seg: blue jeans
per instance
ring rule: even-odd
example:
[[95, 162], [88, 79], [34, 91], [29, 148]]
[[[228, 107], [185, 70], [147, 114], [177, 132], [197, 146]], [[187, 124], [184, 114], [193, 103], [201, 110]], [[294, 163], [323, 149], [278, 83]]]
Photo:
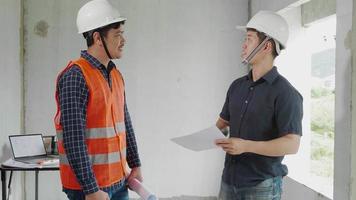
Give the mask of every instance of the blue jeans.
[[276, 177], [268, 179], [267, 179], [255, 186], [251, 187], [241, 188], [237, 188], [236, 186], [230, 185], [227, 184], [222, 181], [219, 195], [218, 200], [279, 200], [281, 199], [282, 189], [282, 177]]
[[[128, 191], [126, 184], [123, 184], [123, 186], [117, 190], [113, 191], [109, 190], [104, 190], [104, 192], [107, 192], [110, 198], [110, 200], [129, 200]], [[64, 187], [63, 192], [65, 192], [69, 200], [85, 200], [85, 194], [80, 190], [73, 190], [65, 189]]]

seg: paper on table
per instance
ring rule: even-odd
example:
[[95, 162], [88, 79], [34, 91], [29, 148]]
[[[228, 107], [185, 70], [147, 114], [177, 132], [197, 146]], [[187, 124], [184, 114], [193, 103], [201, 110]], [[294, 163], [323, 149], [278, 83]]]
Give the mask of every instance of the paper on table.
[[59, 160], [57, 159], [55, 159], [52, 161], [41, 164], [31, 164], [17, 161], [11, 158], [7, 160], [1, 165], [8, 167], [25, 168], [38, 168], [55, 167], [59, 167]]
[[188, 149], [195, 151], [201, 151], [210, 149], [217, 148], [214, 141], [217, 139], [225, 138], [225, 137], [221, 131], [214, 125], [212, 127], [196, 132], [192, 134], [180, 137], [172, 138], [171, 140], [176, 143]]
[[3, 163], [2, 164], [3, 166], [10, 167], [25, 168], [38, 168], [41, 166], [37, 164], [30, 164], [21, 162], [14, 160], [11, 158], [7, 160]]

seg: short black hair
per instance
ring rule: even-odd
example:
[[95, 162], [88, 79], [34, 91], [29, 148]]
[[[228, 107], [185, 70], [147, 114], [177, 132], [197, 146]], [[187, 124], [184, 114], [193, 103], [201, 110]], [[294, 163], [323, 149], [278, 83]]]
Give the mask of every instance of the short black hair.
[[[259, 39], [259, 43], [261, 43], [266, 37], [265, 33], [258, 31], [255, 29], [251, 28], [247, 28], [247, 31], [251, 31], [256, 32]], [[273, 58], [275, 58], [279, 55], [278, 54], [276, 50], [276, 45], [273, 39], [271, 39], [267, 41], [271, 42], [273, 51], [272, 50], [272, 54]]]
[[94, 43], [93, 35], [95, 32], [99, 32], [103, 37], [106, 37], [109, 30], [114, 29], [116, 29], [120, 27], [120, 26], [125, 24], [125, 21], [121, 21], [119, 22], [113, 23], [105, 26], [83, 33], [84, 38], [85, 38], [87, 43], [87, 47], [89, 47], [93, 45]]

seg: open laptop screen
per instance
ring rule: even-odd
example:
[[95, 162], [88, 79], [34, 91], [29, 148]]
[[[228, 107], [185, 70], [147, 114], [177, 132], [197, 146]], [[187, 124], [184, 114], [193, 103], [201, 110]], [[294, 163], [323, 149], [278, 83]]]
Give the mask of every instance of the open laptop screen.
[[46, 152], [45, 148], [41, 134], [30, 134], [26, 135], [13, 135], [9, 136], [9, 138], [14, 157], [15, 158], [29, 157], [38, 156], [45, 156]]

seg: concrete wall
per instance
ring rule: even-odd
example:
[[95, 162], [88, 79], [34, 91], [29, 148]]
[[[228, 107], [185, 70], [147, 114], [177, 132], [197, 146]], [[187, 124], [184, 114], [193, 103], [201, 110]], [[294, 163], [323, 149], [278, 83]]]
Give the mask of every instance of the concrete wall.
[[327, 17], [336, 13], [336, 0], [310, 0], [312, 1], [306, 3], [301, 6], [302, 8], [302, 24], [305, 25], [312, 22], [315, 22], [315, 20]]
[[[196, 153], [184, 149], [170, 142], [170, 138], [190, 133], [205, 128], [214, 124], [221, 109], [228, 86], [236, 78], [246, 72], [238, 67], [242, 34], [234, 30], [235, 24], [246, 24], [248, 15], [247, 0], [196, 0], [146, 1], [134, 0], [126, 1], [112, 1], [128, 19], [125, 28], [126, 44], [124, 57], [116, 62], [125, 77], [128, 105], [135, 128], [142, 162], [142, 169], [146, 185], [160, 197], [167, 197], [184, 195], [199, 196], [216, 196], [219, 188], [224, 154], [218, 150]], [[38, 132], [46, 134], [54, 134], [52, 119], [55, 111], [54, 96], [55, 78], [59, 70], [63, 68], [69, 60], [78, 57], [80, 49], [85, 47], [84, 41], [76, 32], [75, 23], [76, 11], [87, 1], [53, 0], [25, 0], [25, 40], [26, 120], [25, 125], [27, 132]], [[56, 173], [40, 173], [40, 199], [64, 199]], [[29, 187], [26, 193], [27, 199], [33, 199], [33, 188]], [[27, 186], [34, 184], [32, 174], [27, 174]]]
[[[198, 196], [213, 196], [217, 194], [222, 165], [223, 154], [216, 150], [200, 153], [192, 153], [170, 143], [169, 138], [204, 128], [214, 123], [223, 101], [227, 87], [233, 79], [242, 75], [246, 71], [238, 68], [239, 54], [242, 34], [233, 30], [234, 24], [246, 24], [248, 13], [247, 1], [222, 0], [197, 1], [181, 0], [163, 1], [155, 0], [148, 2], [136, 0], [127, 1], [121, 0], [113, 2], [128, 19], [126, 30], [127, 43], [124, 58], [116, 62], [125, 76], [128, 102], [135, 127], [139, 145], [146, 185], [160, 197], [187, 195]], [[53, 94], [55, 77], [59, 70], [66, 65], [68, 60], [79, 56], [79, 50], [85, 47], [82, 38], [76, 34], [74, 18], [78, 9], [85, 1], [25, 0], [25, 100], [25, 127], [27, 133], [39, 132], [46, 134], [54, 134], [52, 119], [55, 111]], [[335, 174], [334, 199], [351, 199], [351, 192], [354, 186], [349, 184], [351, 175], [352, 142], [351, 113], [351, 81], [354, 76], [351, 72], [351, 37], [352, 11], [352, 0], [337, 0], [338, 30], [337, 34], [336, 103]], [[0, 130], [5, 133], [0, 135], [0, 143], [2, 150], [2, 160], [8, 157], [7, 134], [21, 132], [21, 69], [19, 29], [20, 25], [20, 1], [0, 0], [0, 21], [7, 26], [2, 32], [0, 54], [0, 62], [4, 73], [0, 74], [1, 99]], [[40, 173], [40, 199], [64, 199], [56, 173]], [[289, 200], [298, 199], [324, 199], [319, 194], [287, 177], [284, 186], [284, 198]], [[250, 0], [252, 14], [261, 9], [280, 10], [306, 1]], [[26, 199], [33, 199], [33, 174], [26, 174]], [[20, 176], [18, 176], [12, 199], [22, 199]]]
[[351, 178], [350, 185], [350, 199], [356, 199], [356, 183], [352, 180], [355, 180], [356, 176], [356, 160], [355, 156], [356, 148], [356, 108], [355, 110], [356, 102], [356, 82], [354, 81], [356, 78], [356, 72], [355, 74], [356, 68], [356, 4], [354, 0], [352, 5], [353, 9], [352, 22], [352, 37], [351, 35], [352, 41], [352, 77], [351, 79], [353, 80], [351, 85], [352, 89], [352, 112], [352, 117], [351, 122], [352, 126], [351, 151], [350, 149], [351, 155], [351, 173], [350, 180]]
[[299, 6], [303, 4], [304, 3], [311, 1], [312, 0], [282, 0], [284, 1], [278, 0], [267, 0], [269, 1], [261, 0], [251, 0], [251, 4], [250, 2], [251, 8], [251, 12], [252, 16], [260, 10], [265, 10], [280, 11], [289, 10], [290, 8], [294, 8]]
[[[21, 120], [22, 122], [21, 112], [22, 106], [21, 97], [22, 77], [21, 79], [22, 70], [20, 58], [20, 38], [21, 10], [20, 0], [0, 0], [0, 22], [1, 26], [0, 49], [0, 67], [1, 71], [0, 76], [0, 147], [0, 163], [11, 157], [11, 151], [8, 140], [8, 135], [13, 134], [21, 134]], [[20, 199], [22, 195], [22, 173], [15, 173], [13, 179], [12, 188], [12, 192], [14, 199]]]
[[[53, 120], [55, 109], [54, 93], [55, 87], [55, 80], [58, 70], [66, 65], [71, 56], [76, 57], [80, 48], [80, 37], [75, 33], [74, 26], [76, 13], [70, 12], [70, 10], [78, 9], [80, 3], [85, 1], [68, 1], [24, 0], [24, 26], [25, 32], [24, 39], [25, 55], [24, 59], [25, 81], [25, 128], [27, 133], [41, 133], [45, 135], [55, 135]], [[65, 195], [61, 191], [61, 186], [58, 173], [54, 172], [41, 172], [39, 175], [39, 199], [66, 199]], [[28, 172], [26, 175], [26, 199], [34, 199], [35, 196], [34, 191], [34, 173]]]
[[352, 97], [354, 89], [351, 89], [352, 80], [355, 76], [352, 67], [352, 53], [351, 44], [353, 41], [351, 36], [356, 33], [352, 31], [352, 24], [356, 19], [352, 17], [353, 7], [353, 0], [337, 0], [337, 34], [336, 41], [337, 45], [336, 50], [336, 101], [335, 108], [336, 112], [335, 121], [335, 128], [336, 132], [335, 139], [335, 157], [334, 161], [335, 165], [334, 174], [334, 199], [355, 199], [356, 197], [351, 198], [351, 186], [355, 187], [351, 175], [351, 169], [356, 166], [352, 166], [352, 160], [354, 160], [355, 155], [352, 154], [352, 140], [355, 136], [352, 136], [352, 121], [354, 117], [352, 117], [354, 99]]

